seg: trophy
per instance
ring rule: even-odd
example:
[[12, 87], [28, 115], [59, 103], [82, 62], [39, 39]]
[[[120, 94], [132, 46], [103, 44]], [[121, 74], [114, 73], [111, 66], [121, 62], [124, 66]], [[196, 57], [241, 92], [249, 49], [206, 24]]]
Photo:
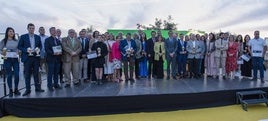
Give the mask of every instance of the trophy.
[[196, 47], [194, 47], [192, 48], [194, 55], [196, 52]]
[[182, 52], [180, 53], [184, 54], [185, 52], [185, 48], [186, 47], [182, 46]]
[[128, 57], [130, 57], [131, 53], [131, 49], [130, 48], [126, 49], [127, 58]]
[[101, 56], [101, 48], [99, 46], [97, 49], [98, 56]]
[[35, 49], [35, 51], [37, 55], [35, 55], [39, 57], [40, 55], [40, 50], [37, 46]]
[[3, 54], [3, 59], [7, 59], [6, 55], [7, 51], [7, 48], [3, 48], [2, 52]]
[[27, 51], [29, 54], [28, 56], [33, 56], [32, 51], [33, 50], [29, 47], [28, 46]]
[[134, 52], [133, 48], [131, 46], [130, 48], [130, 56], [131, 56], [135, 55], [133, 54]]
[[247, 52], [247, 49], [249, 48], [245, 47], [244, 52]]

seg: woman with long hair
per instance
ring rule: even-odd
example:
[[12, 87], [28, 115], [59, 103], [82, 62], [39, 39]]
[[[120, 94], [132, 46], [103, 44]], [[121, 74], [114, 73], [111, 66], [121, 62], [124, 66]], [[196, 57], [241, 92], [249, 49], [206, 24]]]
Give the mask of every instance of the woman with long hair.
[[243, 60], [243, 64], [241, 66], [241, 75], [242, 77], [252, 79], [252, 62], [250, 56], [251, 58], [251, 55], [249, 51], [248, 50], [249, 46], [248, 45], [249, 40], [251, 39], [249, 35], [247, 35], [244, 37], [244, 41], [242, 45], [243, 51], [242, 51], [245, 56], [249, 57], [249, 60], [247, 61]]
[[122, 68], [121, 55], [119, 46], [120, 44], [120, 40], [121, 40], [119, 36], [116, 36], [116, 41], [113, 43], [111, 51], [112, 51], [113, 69], [114, 67], [114, 76], [116, 80], [114, 81], [119, 82], [124, 81], [121, 79], [120, 70]]
[[12, 69], [14, 72], [14, 85], [15, 83], [14, 89], [14, 93], [15, 95], [19, 95], [21, 94], [18, 89], [19, 79], [19, 66], [18, 51], [17, 46], [18, 48], [18, 41], [15, 37], [15, 32], [13, 28], [9, 27], [6, 30], [5, 34], [5, 38], [1, 41], [0, 46], [1, 53], [4, 57], [4, 67], [7, 77], [7, 81], [9, 89], [9, 96], [12, 97], [13, 95], [13, 88], [12, 84], [13, 84], [12, 80], [12, 76], [13, 74]]
[[234, 35], [230, 35], [229, 37], [228, 48], [227, 52], [226, 65], [226, 74], [229, 75], [230, 79], [234, 79], [234, 73], [236, 70], [238, 66], [237, 65], [237, 58], [239, 47], [239, 45], [236, 41], [235, 43], [235, 39]]
[[100, 35], [99, 34], [96, 40], [98, 41], [96, 42], [92, 45], [92, 49], [91, 50], [96, 52], [97, 56], [97, 58], [94, 58], [93, 61], [95, 69], [95, 73], [97, 81], [97, 84], [102, 84], [103, 69], [104, 67], [105, 61], [105, 57], [108, 53], [107, 47], [105, 43], [103, 42], [105, 38]]
[[211, 33], [209, 33], [208, 38], [207, 47], [205, 59], [205, 66], [207, 70], [207, 75], [209, 76], [213, 76], [211, 77], [216, 78], [217, 74], [217, 69], [215, 59], [215, 49], [216, 51], [215, 43], [216, 39], [215, 34]]

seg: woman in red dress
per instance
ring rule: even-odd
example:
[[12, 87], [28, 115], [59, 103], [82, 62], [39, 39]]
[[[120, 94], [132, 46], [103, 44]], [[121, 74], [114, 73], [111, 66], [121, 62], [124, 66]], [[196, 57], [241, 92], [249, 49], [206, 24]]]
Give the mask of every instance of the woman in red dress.
[[226, 65], [226, 74], [231, 78], [229, 79], [234, 79], [234, 73], [236, 70], [238, 66], [237, 65], [237, 58], [239, 47], [239, 43], [235, 42], [234, 39], [235, 41], [234, 35], [230, 35], [229, 37], [228, 48], [227, 52]]

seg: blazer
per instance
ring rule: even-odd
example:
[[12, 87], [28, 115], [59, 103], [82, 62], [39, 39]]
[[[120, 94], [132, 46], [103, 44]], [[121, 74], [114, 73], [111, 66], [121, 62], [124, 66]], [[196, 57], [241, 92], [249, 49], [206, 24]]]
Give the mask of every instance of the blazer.
[[204, 55], [201, 53], [204, 52], [204, 48], [202, 44], [200, 44], [202, 43], [196, 40], [195, 41], [195, 48], [194, 50], [193, 43], [194, 41], [193, 40], [189, 40], [187, 43], [186, 49], [188, 53], [188, 58], [190, 59], [197, 58], [195, 59], [199, 59], [203, 58], [200, 56]]
[[[158, 60], [157, 61], [161, 58], [159, 57], [162, 56], [162, 59], [165, 60], [165, 51], [166, 53], [165, 47], [165, 43], [163, 42], [155, 42], [154, 45], [154, 60]], [[160, 44], [161, 46], [161, 51], [162, 51], [160, 54]]]
[[[19, 40], [18, 47], [19, 51], [20, 49], [22, 53], [21, 56], [21, 60], [22, 62], [26, 62], [28, 58], [28, 55], [27, 48], [31, 47], [30, 39], [29, 38], [29, 34], [24, 34], [23, 36], [22, 34]], [[42, 45], [40, 36], [39, 36], [35, 34], [34, 33], [35, 45], [34, 47], [36, 48], [36, 47], [40, 48], [40, 50], [42, 49]], [[33, 54], [36, 58], [37, 57], [35, 52], [33, 52]], [[39, 56], [38, 58], [40, 58]]]
[[[62, 46], [61, 42], [59, 42], [61, 41], [57, 39], [51, 36], [46, 39], [45, 40], [44, 46], [45, 46], [46, 57], [46, 61], [49, 62], [60, 62], [61, 60], [61, 55], [54, 55], [54, 53], [52, 47], [56, 46]], [[56, 41], [57, 45], [55, 44], [54, 39], [56, 39]]]
[[[80, 61], [79, 56], [80, 53], [82, 49], [81, 43], [79, 39], [75, 38], [74, 47], [72, 46], [72, 42], [70, 38], [71, 37], [66, 37], [62, 38], [62, 48], [63, 50], [62, 61], [67, 63], [72, 62], [78, 62]], [[74, 56], [71, 56], [72, 51], [73, 52], [75, 52], [78, 54]]]
[[79, 39], [81, 43], [82, 49], [80, 53], [80, 57], [81, 59], [83, 54], [87, 54], [89, 51], [89, 39], [88, 38], [84, 38], [84, 43], [85, 41], [84, 45], [85, 45], [83, 48], [83, 43], [80, 37], [77, 39]]
[[151, 38], [147, 40], [146, 43], [146, 49], [147, 57], [150, 53], [151, 57], [148, 57], [148, 60], [151, 61], [154, 59], [154, 42], [152, 38]]
[[175, 53], [174, 56], [175, 57], [176, 57], [177, 45], [178, 47], [177, 42], [178, 41], [174, 38], [173, 37], [171, 41], [168, 37], [165, 41], [165, 49], [166, 53], [165, 51], [166, 59], [168, 60], [172, 59], [171, 58], [169, 54], [171, 53]]
[[228, 48], [228, 41], [221, 39], [219, 39], [215, 41], [215, 46], [216, 48], [215, 53], [215, 57], [227, 57], [227, 53], [226, 52]]
[[[180, 57], [187, 57], [187, 50], [186, 52], [187, 43], [188, 42], [184, 41], [182, 46], [181, 41], [182, 40], [178, 40], [178, 46], [177, 53], [178, 57], [177, 55], [178, 59]], [[185, 50], [186, 54], [180, 54], [182, 53], [179, 53], [183, 51], [183, 47], [184, 47], [184, 52]]]
[[[128, 45], [128, 43], [126, 39], [122, 40], [121, 39], [119, 47], [122, 55], [122, 59], [123, 61], [127, 60], [127, 56], [126, 51], [127, 48], [126, 48]], [[134, 55], [137, 51], [137, 48], [135, 40], [131, 39], [130, 42], [131, 40], [131, 47], [132, 47], [134, 51]], [[130, 57], [134, 59], [135, 59], [135, 56]]]

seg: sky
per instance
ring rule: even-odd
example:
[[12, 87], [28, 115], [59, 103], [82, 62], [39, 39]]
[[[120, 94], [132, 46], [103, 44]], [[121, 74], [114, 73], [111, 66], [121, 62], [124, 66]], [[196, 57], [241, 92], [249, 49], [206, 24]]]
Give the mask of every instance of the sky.
[[34, 23], [36, 27], [35, 33], [38, 34], [38, 29], [40, 26], [44, 26], [46, 30], [46, 34], [49, 35], [48, 28], [54, 26], [62, 30], [63, 36], [67, 36], [67, 31], [72, 28], [76, 30], [77, 32], [82, 29], [90, 26], [104, 33], [107, 29], [137, 29], [136, 24], [138, 23], [144, 25], [154, 24], [155, 18], [166, 19], [170, 15], [174, 18], [173, 22], [177, 23], [178, 30], [187, 30], [191, 29], [196, 30], [202, 30], [208, 32], [212, 32], [227, 31], [232, 33], [253, 35], [254, 30], [260, 30], [261, 37], [268, 37], [268, 0], [0, 0], [0, 32], [5, 32], [6, 27], [13, 27], [17, 33], [22, 34], [27, 33], [27, 23]]

